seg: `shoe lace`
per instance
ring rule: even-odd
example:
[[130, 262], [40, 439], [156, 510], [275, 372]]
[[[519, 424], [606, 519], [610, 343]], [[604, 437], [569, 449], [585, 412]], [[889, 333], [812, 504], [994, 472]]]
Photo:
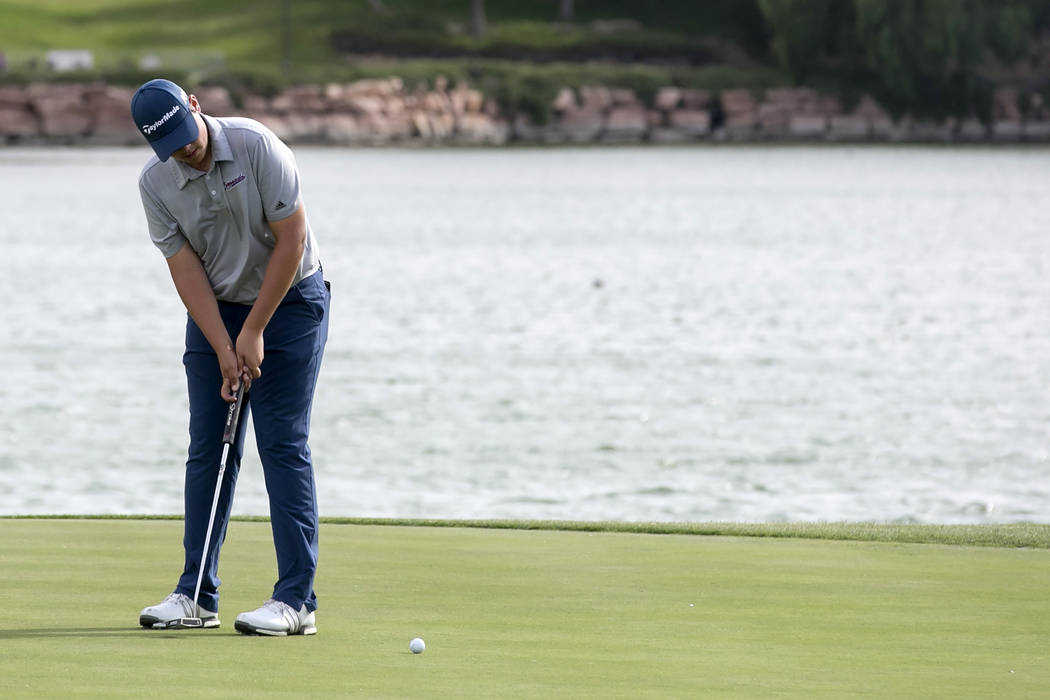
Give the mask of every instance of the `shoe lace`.
[[291, 610], [290, 606], [282, 602], [275, 599], [269, 599], [261, 606], [277, 614], [283, 614], [286, 609]]
[[283, 617], [288, 622], [290, 630], [297, 630], [301, 623], [298, 613], [289, 605], [281, 601], [274, 599], [270, 599], [261, 606]]
[[192, 600], [187, 596], [185, 594], [173, 592], [165, 598], [164, 603], [171, 603], [180, 606], [187, 615], [193, 615], [192, 606], [193, 608]]

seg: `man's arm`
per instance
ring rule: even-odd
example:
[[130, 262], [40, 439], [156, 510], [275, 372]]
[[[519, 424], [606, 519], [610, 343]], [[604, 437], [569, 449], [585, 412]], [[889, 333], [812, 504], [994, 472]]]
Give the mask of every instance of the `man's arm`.
[[275, 245], [270, 257], [258, 295], [237, 339], [236, 354], [239, 365], [247, 369], [250, 378], [258, 378], [261, 374], [260, 366], [263, 360], [263, 331], [294, 280], [305, 250], [307, 235], [307, 222], [304, 204], [295, 213], [278, 221], [269, 222], [269, 226], [274, 235]]
[[167, 260], [170, 273], [178, 293], [191, 317], [204, 334], [217, 356], [223, 379], [221, 394], [226, 401], [233, 401], [242, 376], [247, 378], [243, 364], [239, 364], [237, 355], [220, 315], [215, 296], [199, 258], [189, 245], [183, 245], [179, 251]]

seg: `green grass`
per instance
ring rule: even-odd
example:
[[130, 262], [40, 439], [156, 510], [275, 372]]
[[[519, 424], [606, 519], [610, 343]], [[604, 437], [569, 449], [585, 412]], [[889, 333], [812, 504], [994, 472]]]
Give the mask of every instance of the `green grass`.
[[[737, 0], [710, 1], [701, 5], [683, 0], [655, 3], [577, 2], [577, 23], [570, 27], [553, 25], [558, 16], [556, 0], [524, 3], [511, 0], [487, 0], [486, 5], [490, 33], [480, 42], [469, 36], [470, 0], [385, 0], [386, 12], [376, 12], [366, 1], [327, 0], [260, 0], [250, 3], [220, 3], [203, 0], [0, 0], [0, 48], [86, 48], [100, 52], [147, 51], [159, 48], [216, 49], [226, 52], [233, 63], [262, 63], [277, 67], [284, 27], [289, 27], [293, 61], [304, 65], [337, 60], [330, 41], [332, 29], [344, 29], [371, 36], [396, 52], [420, 43], [428, 48], [469, 51], [501, 43], [528, 49], [564, 48], [609, 39], [614, 42], [666, 45], [674, 42], [688, 48], [704, 37], [729, 37], [747, 42], [753, 24], [762, 24], [756, 9], [740, 11]], [[634, 19], [638, 27], [609, 36], [590, 29], [593, 20]]]
[[[717, 53], [732, 42], [736, 27], [748, 24], [731, 2], [707, 3], [702, 9], [686, 2], [631, 5], [613, 2], [578, 3], [578, 23], [572, 28], [555, 28], [556, 6], [554, 0], [544, 3], [487, 2], [490, 34], [478, 42], [464, 32], [470, 17], [468, 0], [387, 0], [387, 13], [376, 13], [367, 2], [341, 2], [337, 0], [298, 0], [288, 3], [288, 22], [280, 0], [264, 0], [254, 3], [218, 3], [208, 0], [0, 0], [0, 50], [6, 54], [10, 71], [0, 79], [21, 81], [53, 77], [39, 72], [45, 50], [58, 48], [87, 49], [95, 52], [96, 70], [76, 78], [102, 77], [112, 82], [135, 84], [144, 76], [137, 66], [144, 55], [155, 54], [164, 62], [163, 72], [194, 82], [203, 80], [281, 83], [398, 75], [429, 81], [441, 73], [465, 77], [514, 78], [523, 72], [571, 86], [586, 82], [630, 86], [634, 83], [673, 84], [687, 87], [758, 86], [784, 79], [770, 68], [730, 61], [700, 66], [660, 66], [562, 61], [533, 66], [525, 62], [499, 60], [501, 45], [513, 54], [534, 51], [557, 57], [559, 52], [608, 45], [612, 50], [650, 47], [663, 52], [674, 46]], [[377, 43], [401, 59], [348, 59], [333, 45], [333, 34], [342, 31]], [[641, 23], [637, 30], [607, 35], [589, 29], [592, 19], [633, 17]], [[290, 69], [283, 73], [285, 39]], [[423, 54], [412, 54], [415, 45], [423, 46]], [[29, 68], [29, 61], [36, 60], [38, 69]]]
[[[723, 536], [885, 542], [1050, 549], [1050, 524], [1023, 523], [990, 525], [935, 525], [893, 524], [870, 522], [803, 522], [781, 523], [570, 521], [564, 520], [466, 519], [375, 518], [327, 517], [320, 520], [325, 525], [351, 525], [567, 531], [667, 535]], [[182, 520], [180, 515], [57, 515], [0, 516], [0, 522], [7, 519], [168, 520]], [[234, 521], [267, 522], [265, 516], [236, 516]]]
[[[212, 631], [154, 632], [136, 628], [137, 611], [168, 593], [181, 554], [179, 520], [89, 519], [0, 519], [1, 598], [7, 612], [0, 626], [0, 696], [7, 697], [342, 697], [771, 697], [824, 698], [865, 697], [1038, 697], [1050, 684], [1044, 645], [1050, 618], [1044, 585], [1050, 574], [1047, 526], [948, 528], [828, 525], [605, 525], [601, 532], [594, 523], [435, 522], [456, 527], [326, 523], [322, 527], [322, 561], [318, 576], [318, 637], [284, 639], [243, 638], [232, 632], [233, 616], [269, 597], [274, 565], [268, 523], [243, 519], [232, 523], [221, 563], [223, 628]], [[987, 546], [819, 540], [807, 537], [866, 535], [979, 542]], [[429, 646], [421, 657], [408, 653], [408, 640], [422, 636]], [[708, 537], [691, 534], [710, 531], [763, 535]]]
[[[769, 64], [748, 59], [738, 45], [754, 46], [755, 6], [742, 10], [730, 0], [698, 4], [681, 1], [665, 3], [578, 2], [576, 24], [558, 24], [555, 1], [528, 3], [497, 0], [486, 2], [490, 32], [481, 40], [470, 36], [468, 0], [385, 0], [386, 12], [376, 12], [369, 3], [332, 0], [265, 0], [255, 3], [217, 3], [211, 0], [0, 0], [0, 49], [5, 55], [9, 70], [0, 72], [0, 82], [22, 84], [35, 81], [102, 81], [132, 87], [161, 74], [191, 89], [208, 83], [229, 87], [236, 105], [249, 93], [271, 96], [290, 84], [340, 82], [399, 76], [409, 87], [434, 85], [439, 77], [472, 84], [497, 102], [507, 116], [526, 115], [539, 124], [549, 122], [554, 97], [560, 88], [600, 85], [633, 89], [649, 105], [660, 87], [671, 85], [716, 91], [733, 87], [760, 89], [786, 83], [787, 77]], [[57, 48], [92, 50], [95, 63], [91, 70], [54, 74], [46, 69], [44, 52]], [[594, 19], [634, 19], [635, 28], [609, 34], [592, 28]], [[161, 68], [139, 68], [146, 54], [161, 60]], [[626, 61], [635, 56], [669, 59], [663, 63]], [[620, 57], [620, 61], [586, 59]], [[356, 49], [352, 56], [340, 47]]]

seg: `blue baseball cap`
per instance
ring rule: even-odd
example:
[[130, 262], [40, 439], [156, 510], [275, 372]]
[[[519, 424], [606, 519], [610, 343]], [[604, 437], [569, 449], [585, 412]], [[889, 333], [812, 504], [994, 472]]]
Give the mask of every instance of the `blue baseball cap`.
[[197, 139], [199, 132], [197, 122], [192, 116], [188, 98], [184, 90], [173, 82], [163, 79], [154, 79], [140, 86], [131, 100], [131, 109], [132, 117], [141, 132], [152, 147], [160, 161], [165, 161], [176, 151]]

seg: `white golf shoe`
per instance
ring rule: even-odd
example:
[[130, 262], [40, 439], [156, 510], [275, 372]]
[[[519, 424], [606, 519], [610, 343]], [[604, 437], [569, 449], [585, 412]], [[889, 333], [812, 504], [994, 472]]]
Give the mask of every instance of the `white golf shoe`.
[[307, 611], [304, 604], [298, 612], [284, 602], [270, 599], [256, 610], [239, 614], [235, 622], [235, 629], [240, 633], [273, 636], [302, 635], [309, 635], [316, 634], [315, 613]]
[[162, 625], [174, 620], [187, 617], [199, 617], [202, 621], [204, 628], [215, 628], [220, 626], [220, 622], [216, 612], [206, 610], [198, 605], [195, 612], [193, 601], [190, 597], [180, 593], [171, 593], [161, 603], [144, 608], [140, 614], [139, 622], [142, 627], [151, 628], [158, 623]]

